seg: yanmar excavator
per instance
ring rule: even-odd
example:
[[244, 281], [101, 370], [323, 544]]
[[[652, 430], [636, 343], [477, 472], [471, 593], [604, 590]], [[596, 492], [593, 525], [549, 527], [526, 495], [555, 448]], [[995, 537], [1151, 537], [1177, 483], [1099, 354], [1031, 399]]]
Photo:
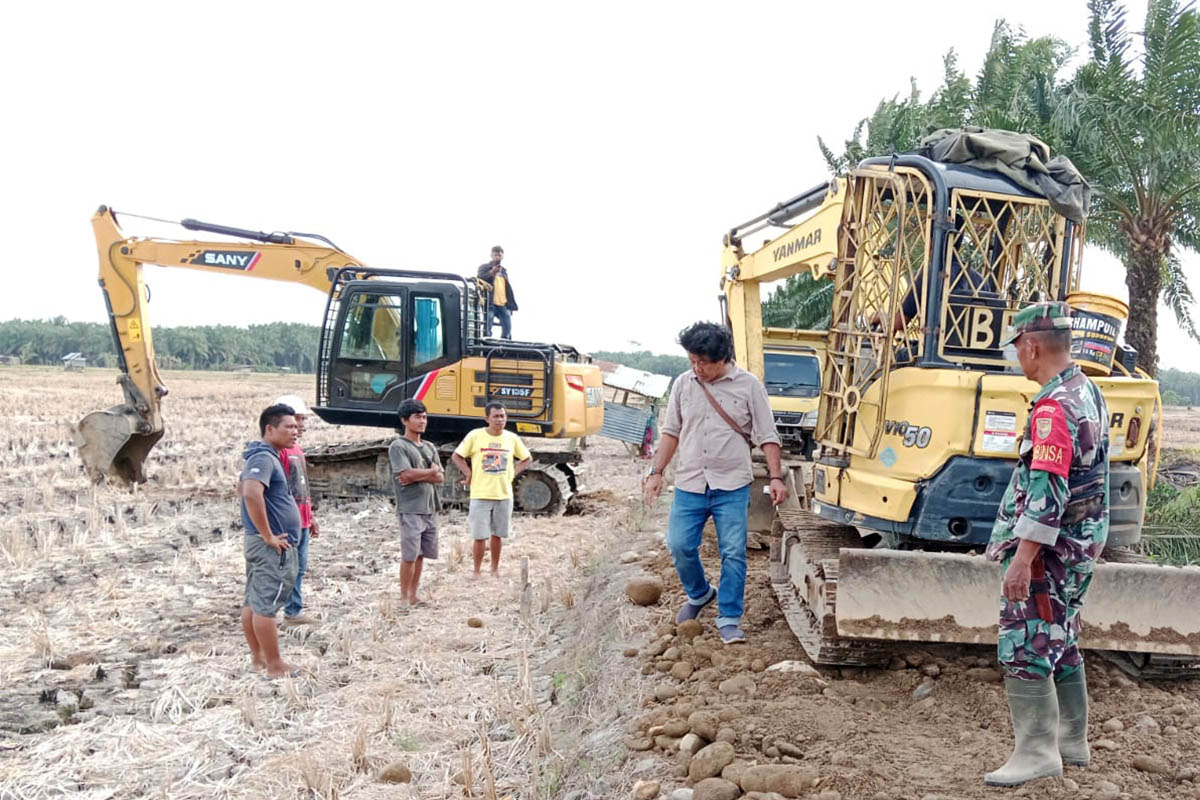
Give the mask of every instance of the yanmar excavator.
[[[317, 356], [315, 413], [329, 423], [396, 428], [399, 402], [412, 396], [423, 401], [431, 414], [425, 438], [449, 449], [468, 431], [482, 424], [485, 404], [494, 400], [506, 405], [510, 424], [522, 436], [575, 439], [599, 432], [603, 421], [602, 374], [589, 358], [570, 346], [489, 338], [489, 286], [451, 273], [369, 268], [319, 235], [291, 233], [267, 233], [183, 219], [185, 229], [229, 236], [241, 241], [187, 241], [125, 237], [112, 210], [103, 206], [91, 218], [99, 253], [100, 281], [119, 357], [125, 403], [86, 415], [75, 428], [80, 457], [94, 480], [107, 476], [130, 482], [145, 481], [144, 459], [164, 433], [163, 403], [168, 391], [156, 365], [142, 267], [145, 263], [217, 274], [303, 283], [328, 296]], [[315, 495], [353, 498], [371, 494], [392, 494], [386, 451], [389, 440], [321, 448], [308, 453], [310, 484]], [[513, 489], [516, 509], [534, 513], [560, 513], [581, 482], [583, 467], [579, 450], [534, 450], [534, 466], [522, 473]], [[445, 501], [464, 501], [458, 481], [447, 481], [442, 488]]]
[[[1124, 312], [1121, 301], [1079, 291], [1084, 221], [1068, 219], [1044, 197], [997, 172], [911, 154], [863, 160], [847, 177], [823, 183], [732, 229], [725, 237], [721, 269], [723, 312], [734, 334], [737, 361], [761, 377], [765, 370], [760, 285], [807, 269], [815, 279], [833, 280], [832, 318], [825, 344], [816, 437], [820, 448], [809, 484], [799, 486], [804, 507], [777, 511], [771, 543], [771, 579], [790, 625], [814, 661], [832, 664], [877, 664], [889, 659], [894, 641], [995, 643], [1000, 579], [998, 567], [981, 556], [1014, 464], [1029, 405], [1039, 387], [1023, 377], [1014, 356], [998, 346], [1005, 326], [1017, 309], [1040, 300], [1065, 300], [1073, 307], [1073, 355], [1101, 388], [1110, 411], [1111, 525], [1104, 562], [1097, 566], [1084, 612], [1083, 645], [1103, 652], [1134, 674], [1163, 677], [1197, 674], [1200, 662], [1200, 568], [1148, 564], [1129, 548], [1139, 541], [1157, 456], [1151, 436], [1162, 414], [1156, 385], [1117, 341]], [[772, 226], [784, 231], [750, 253], [743, 249], [743, 239]]]

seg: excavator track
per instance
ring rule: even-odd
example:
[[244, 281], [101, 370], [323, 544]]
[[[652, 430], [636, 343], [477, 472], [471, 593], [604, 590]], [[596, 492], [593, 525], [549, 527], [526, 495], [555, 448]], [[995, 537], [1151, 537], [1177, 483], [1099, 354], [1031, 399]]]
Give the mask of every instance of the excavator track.
[[573, 494], [570, 478], [556, 465], [547, 465], [536, 461], [515, 480], [513, 490], [516, 510], [543, 515], [556, 516], [564, 513]]
[[897, 650], [893, 643], [841, 637], [837, 634], [836, 613], [838, 576], [838, 551], [842, 548], [859, 548], [863, 546], [855, 527], [831, 523], [803, 510], [778, 510], [771, 543], [770, 575], [772, 585], [790, 627], [811, 659], [817, 664], [868, 666], [885, 665]]
[[[340, 444], [306, 450], [309, 483], [313, 496], [319, 500], [359, 500], [374, 496], [392, 498], [391, 475], [388, 454], [391, 438], [371, 441]], [[544, 515], [558, 515], [565, 512], [572, 497], [581, 485], [584, 468], [580, 452], [563, 450], [546, 451], [532, 450], [534, 463], [517, 479], [514, 492], [514, 510], [521, 513]], [[466, 507], [470, 495], [455, 482], [448, 480], [442, 487], [441, 498], [445, 506]], [[439, 448], [444, 465], [448, 463], [453, 444], [442, 444]]]

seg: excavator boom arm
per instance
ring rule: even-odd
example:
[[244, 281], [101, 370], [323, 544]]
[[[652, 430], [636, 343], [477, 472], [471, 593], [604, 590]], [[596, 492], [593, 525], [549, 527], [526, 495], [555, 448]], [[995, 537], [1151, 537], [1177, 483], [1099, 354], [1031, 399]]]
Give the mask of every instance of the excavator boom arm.
[[[834, 179], [777, 206], [770, 211], [732, 230], [725, 238], [722, 260], [722, 286], [733, 331], [736, 357], [739, 363], [762, 379], [764, 373], [760, 283], [775, 281], [807, 271], [816, 279], [830, 276], [837, 256], [838, 231], [845, 194], [845, 180]], [[784, 226], [797, 217], [808, 214], [800, 222], [791, 226], [782, 234], [751, 253], [745, 253], [742, 246], [743, 238], [769, 225]]]
[[85, 416], [76, 428], [76, 441], [86, 468], [95, 480], [107, 473], [131, 482], [143, 481], [142, 460], [162, 434], [161, 400], [168, 392], [157, 368], [148, 315], [142, 265], [146, 264], [301, 283], [328, 294], [338, 269], [363, 264], [336, 248], [304, 242], [286, 234], [266, 234], [187, 220], [186, 228], [257, 239], [252, 242], [181, 241], [147, 238], [128, 238], [121, 232], [114, 211], [102, 205], [91, 218], [99, 255], [99, 282], [105, 299], [121, 369], [118, 379], [125, 396], [124, 404]]

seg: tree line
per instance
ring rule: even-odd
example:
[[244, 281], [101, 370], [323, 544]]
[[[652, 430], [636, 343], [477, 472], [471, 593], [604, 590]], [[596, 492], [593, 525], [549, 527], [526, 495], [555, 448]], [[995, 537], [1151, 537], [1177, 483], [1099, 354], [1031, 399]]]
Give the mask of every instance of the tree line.
[[[227, 370], [243, 366], [256, 370], [277, 370], [285, 368], [302, 373], [314, 373], [319, 333], [318, 327], [295, 323], [274, 322], [242, 328], [224, 325], [156, 328], [153, 333], [156, 354], [160, 367], [179, 369]], [[0, 356], [16, 356], [25, 364], [57, 365], [66, 354], [80, 352], [93, 365], [118, 367], [114, 344], [109, 327], [101, 323], [69, 322], [61, 316], [48, 320], [12, 320], [0, 322]], [[596, 351], [591, 354], [596, 358], [663, 375], [674, 376], [687, 370], [689, 365], [686, 357], [642, 351]], [[1200, 373], [1166, 368], [1157, 375], [1164, 401], [1167, 405], [1200, 405]], [[822, 320], [802, 319], [807, 323], [793, 327], [821, 327]], [[778, 319], [766, 323], [791, 327], [789, 319]]]
[[[296, 323], [275, 322], [242, 328], [228, 325], [157, 327], [152, 331], [156, 357], [161, 368], [224, 370], [247, 366], [255, 370], [277, 370], [286, 368], [296, 372], [315, 373], [319, 329], [315, 326]], [[68, 321], [62, 316], [46, 320], [12, 320], [0, 322], [0, 355], [17, 356], [24, 364], [58, 364], [66, 354], [79, 352], [93, 365], [116, 367], [118, 362], [111, 329], [107, 324]]]
[[1189, 372], [1176, 369], [1166, 369], [1160, 371], [1157, 377], [1164, 404], [1179, 406], [1200, 406], [1200, 373]]
[[[1181, 327], [1199, 342], [1193, 296], [1181, 263], [1182, 252], [1200, 253], [1200, 52], [1200, 16], [1190, 1], [1147, 0], [1145, 25], [1133, 31], [1127, 23], [1125, 6], [1116, 0], [1089, 0], [1089, 19], [1082, 50], [1086, 60], [1070, 75], [1065, 70], [1075, 51], [1069, 43], [1055, 37], [1031, 38], [1002, 19], [992, 27], [989, 50], [978, 73], [969, 77], [959, 66], [954, 49], [944, 56], [944, 81], [925, 99], [914, 81], [907, 96], [884, 97], [844, 142], [840, 153], [818, 139], [818, 145], [832, 171], [843, 175], [865, 157], [912, 151], [937, 129], [976, 126], [1031, 133], [1074, 162], [1093, 189], [1086, 240], [1118, 257], [1125, 268], [1131, 311], [1124, 338], [1139, 351], [1139, 365], [1154, 375], [1157, 365], [1157, 311], [1160, 300], [1170, 309]], [[764, 304], [766, 324], [806, 327], [798, 322], [823, 318], [818, 306], [829, 306], [829, 291], [819, 283], [795, 279], [778, 288]]]
[[646, 350], [640, 351], [595, 351], [591, 353], [594, 358], [615, 363], [656, 374], [674, 377], [689, 369], [689, 362], [686, 357], [675, 355], [656, 354]]

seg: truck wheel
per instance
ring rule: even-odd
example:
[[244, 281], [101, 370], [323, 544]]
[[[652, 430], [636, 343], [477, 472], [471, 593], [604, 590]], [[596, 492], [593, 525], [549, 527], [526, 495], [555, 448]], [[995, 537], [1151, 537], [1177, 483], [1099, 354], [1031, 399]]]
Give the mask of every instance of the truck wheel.
[[562, 471], [553, 466], [534, 466], [524, 471], [514, 483], [514, 511], [543, 515], [562, 515], [572, 494], [568, 478]]

